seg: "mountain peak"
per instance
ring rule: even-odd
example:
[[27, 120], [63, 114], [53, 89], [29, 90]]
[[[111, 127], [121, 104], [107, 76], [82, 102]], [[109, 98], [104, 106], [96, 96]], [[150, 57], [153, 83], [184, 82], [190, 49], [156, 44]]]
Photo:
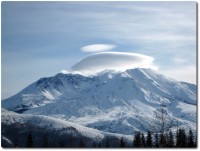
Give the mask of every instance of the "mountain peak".
[[125, 134], [131, 134], [138, 130], [147, 131], [151, 123], [156, 121], [154, 114], [158, 112], [161, 104], [165, 104], [167, 116], [173, 121], [178, 120], [181, 126], [195, 127], [196, 117], [196, 89], [193, 85], [176, 81], [159, 74], [151, 69], [135, 68], [137, 69], [130, 69], [122, 72], [110, 70], [104, 71], [93, 76], [85, 76], [80, 74], [64, 73], [60, 73], [52, 77], [42, 78], [29, 86], [14, 96], [2, 101], [2, 107], [17, 112], [25, 114], [45, 115], [62, 119], [86, 126], [98, 129], [104, 131]]

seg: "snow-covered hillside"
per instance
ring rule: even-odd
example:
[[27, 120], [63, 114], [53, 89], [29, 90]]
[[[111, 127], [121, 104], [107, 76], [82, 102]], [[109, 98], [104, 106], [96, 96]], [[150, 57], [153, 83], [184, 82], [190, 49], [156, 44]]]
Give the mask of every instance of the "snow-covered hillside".
[[157, 73], [150, 69], [133, 69], [122, 72], [107, 71], [91, 77], [75, 74], [66, 74], [60, 73], [55, 76], [41, 79], [32, 84], [14, 96], [2, 101], [2, 107], [7, 109], [25, 114], [44, 115], [59, 118], [68, 121], [104, 131], [125, 134], [132, 134], [138, 130], [145, 131], [152, 130], [158, 121], [155, 115], [164, 105], [165, 115], [171, 123], [172, 127], [178, 126], [189, 127], [196, 130], [196, 86], [192, 84], [177, 81]]
[[[108, 133], [109, 132], [101, 132], [101, 131], [89, 128], [76, 124], [58, 119], [46, 116], [19, 114], [3, 109], [1, 109], [2, 131], [2, 140], [4, 141], [5, 147], [12, 147], [16, 145], [19, 147], [25, 147], [28, 138], [27, 137], [30, 132], [33, 136], [34, 147], [42, 147], [46, 136], [48, 140], [49, 147], [61, 147], [60, 145], [64, 140], [63, 144], [70, 145], [65, 147], [73, 147], [71, 146], [79, 147], [80, 139], [85, 147], [96, 147], [93, 145], [99, 145], [102, 147], [106, 145], [107, 138], [113, 141], [109, 141], [111, 147], [118, 147], [120, 140], [123, 139], [127, 146], [132, 146], [133, 137], [125, 135]], [[74, 142], [67, 142], [67, 139], [74, 140]], [[34, 135], [37, 136], [38, 137], [34, 137]]]

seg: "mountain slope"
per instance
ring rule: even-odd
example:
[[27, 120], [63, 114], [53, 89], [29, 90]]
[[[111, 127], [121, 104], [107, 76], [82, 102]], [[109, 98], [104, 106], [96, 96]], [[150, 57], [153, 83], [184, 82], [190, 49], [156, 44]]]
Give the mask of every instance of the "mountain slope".
[[[114, 147], [118, 147], [121, 137], [125, 141], [127, 146], [131, 146], [133, 138], [130, 136], [128, 136], [103, 132], [93, 129], [82, 126], [50, 117], [33, 115], [22, 115], [3, 109], [1, 110], [2, 128], [2, 139], [4, 146], [2, 147], [26, 147], [27, 140], [30, 132], [33, 138], [33, 147], [43, 147], [46, 138], [48, 147], [87, 147], [94, 147], [94, 145], [99, 145], [102, 147], [106, 145], [106, 140], [109, 139], [110, 146]], [[85, 146], [80, 146], [80, 141], [82, 142]]]
[[103, 72], [95, 76], [91, 77], [75, 74], [64, 74], [60, 73], [53, 77], [45, 78], [40, 79], [12, 97], [2, 101], [2, 107], [6, 108], [6, 109], [27, 114], [43, 115], [55, 117], [104, 131], [125, 134], [133, 134], [136, 130], [147, 131], [155, 127], [159, 121], [155, 116], [156, 113], [161, 111], [160, 110], [163, 104], [165, 107], [167, 120], [172, 122], [171, 127], [175, 127], [178, 122], [178, 126], [196, 128], [196, 86], [191, 84], [174, 80], [157, 73], [150, 69], [133, 69], [122, 72], [115, 72], [111, 71]]

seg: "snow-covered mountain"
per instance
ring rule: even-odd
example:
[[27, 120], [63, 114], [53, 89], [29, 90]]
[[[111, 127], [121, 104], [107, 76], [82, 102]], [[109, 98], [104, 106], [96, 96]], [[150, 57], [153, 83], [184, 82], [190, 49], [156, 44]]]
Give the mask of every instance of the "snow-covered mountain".
[[165, 115], [171, 123], [171, 127], [180, 126], [196, 129], [196, 85], [177, 81], [157, 73], [150, 69], [142, 69], [136, 68], [122, 72], [106, 71], [90, 77], [77, 74], [66, 74], [60, 73], [52, 77], [43, 78], [30, 85], [17, 94], [9, 98], [2, 101], [2, 107], [9, 110], [25, 114], [44, 115], [54, 117], [103, 131], [125, 134], [132, 134], [138, 130], [145, 131], [154, 129], [157, 124], [158, 120], [155, 115], [160, 112], [161, 108], [165, 110]]
[[1, 110], [2, 128], [2, 143], [3, 141], [2, 147], [25, 147], [30, 133], [32, 135], [33, 143], [33, 147], [46, 147], [44, 146], [53, 147], [105, 147], [108, 141], [110, 147], [119, 147], [120, 141], [122, 138], [125, 143], [127, 147], [132, 146], [133, 137], [125, 135], [108, 133], [109, 132], [101, 132], [101, 131], [89, 128], [76, 124], [58, 119], [50, 117], [37, 115], [28, 115], [24, 114], [24, 115], [19, 114], [3, 109]]

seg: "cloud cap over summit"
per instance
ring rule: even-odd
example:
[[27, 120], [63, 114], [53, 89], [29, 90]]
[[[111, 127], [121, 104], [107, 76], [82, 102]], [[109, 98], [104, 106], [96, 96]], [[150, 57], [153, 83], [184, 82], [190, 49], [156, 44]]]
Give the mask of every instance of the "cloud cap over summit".
[[86, 73], [102, 71], [107, 69], [111, 69], [123, 71], [127, 69], [140, 68], [148, 68], [157, 69], [158, 67], [154, 65], [153, 66], [153, 62], [154, 58], [149, 56], [136, 53], [120, 52], [98, 52], [100, 53], [95, 53], [88, 56], [82, 59], [77, 63], [73, 66], [72, 65], [72, 70]]

